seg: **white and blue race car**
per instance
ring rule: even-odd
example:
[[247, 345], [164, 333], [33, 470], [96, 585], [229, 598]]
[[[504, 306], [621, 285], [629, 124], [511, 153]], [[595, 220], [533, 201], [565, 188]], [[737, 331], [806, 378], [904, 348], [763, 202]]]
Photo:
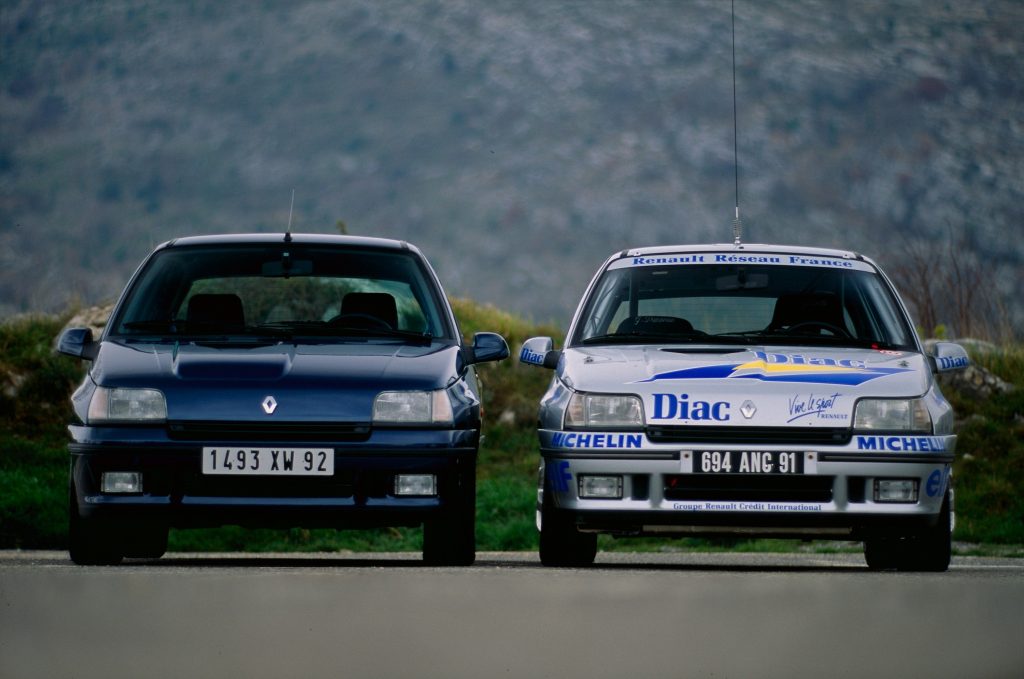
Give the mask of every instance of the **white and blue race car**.
[[816, 248], [729, 244], [648, 248], [624, 251], [609, 258], [591, 282], [569, 328], [564, 349], [555, 351], [551, 337], [532, 338], [523, 345], [520, 361], [556, 370], [539, 412], [540, 473], [537, 516], [541, 560], [545, 565], [579, 566], [594, 562], [597, 535], [734, 536], [863, 540], [870, 568], [943, 571], [949, 566], [953, 512], [951, 473], [955, 444], [952, 409], [936, 385], [935, 373], [966, 367], [968, 354], [957, 344], [939, 343], [926, 354], [895, 288], [873, 261], [856, 253]]

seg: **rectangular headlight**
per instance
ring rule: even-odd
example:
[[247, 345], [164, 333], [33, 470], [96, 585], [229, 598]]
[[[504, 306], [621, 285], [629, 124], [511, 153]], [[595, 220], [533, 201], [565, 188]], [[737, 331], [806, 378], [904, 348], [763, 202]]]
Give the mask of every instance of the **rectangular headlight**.
[[136, 494], [142, 492], [142, 472], [103, 472], [101, 475], [101, 492], [106, 493], [129, 494]]
[[856, 405], [854, 419], [854, 429], [860, 431], [899, 432], [932, 433], [932, 420], [923, 399], [860, 399]]
[[412, 424], [451, 424], [454, 418], [450, 400], [445, 390], [436, 390], [432, 391], [403, 391], [381, 392], [375, 399], [373, 409], [373, 423]]
[[564, 423], [566, 427], [610, 428], [641, 427], [643, 422], [642, 404], [638, 397], [631, 395], [597, 394], [586, 394], [577, 392], [572, 395], [565, 413]]
[[874, 501], [881, 503], [916, 503], [918, 498], [918, 479], [876, 479], [874, 483]]
[[89, 424], [108, 422], [157, 422], [166, 420], [167, 413], [165, 396], [158, 389], [112, 388], [97, 387], [90, 402], [88, 414]]
[[437, 485], [436, 476], [432, 474], [400, 474], [395, 476], [394, 489], [395, 496], [416, 496], [429, 497], [437, 495]]
[[578, 475], [578, 492], [580, 498], [589, 499], [621, 499], [623, 492], [622, 476], [618, 475], [605, 476], [589, 475]]

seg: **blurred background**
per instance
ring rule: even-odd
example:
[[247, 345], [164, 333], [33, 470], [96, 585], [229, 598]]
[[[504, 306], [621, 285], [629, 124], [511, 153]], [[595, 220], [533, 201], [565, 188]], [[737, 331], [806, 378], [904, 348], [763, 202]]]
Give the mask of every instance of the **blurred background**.
[[[627, 247], [731, 240], [734, 188], [730, 2], [726, 0], [489, 0], [222, 1], [218, 2], [5, 0], [0, 8], [0, 316], [97, 304], [114, 299], [141, 258], [157, 243], [178, 236], [213, 232], [284, 231], [295, 188], [294, 231], [372, 235], [410, 240], [426, 251], [450, 294], [496, 305], [533, 321], [565, 326], [590, 276], [610, 253]], [[1003, 340], [1024, 335], [1024, 199], [1024, 3], [1017, 0], [917, 1], [736, 0], [736, 41], [741, 205], [747, 240], [851, 248], [881, 261], [911, 303], [923, 332]]]

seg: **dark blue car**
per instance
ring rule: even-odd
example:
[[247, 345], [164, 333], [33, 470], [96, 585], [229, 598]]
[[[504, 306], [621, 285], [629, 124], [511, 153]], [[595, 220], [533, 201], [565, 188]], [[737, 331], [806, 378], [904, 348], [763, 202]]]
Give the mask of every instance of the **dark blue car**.
[[407, 243], [374, 238], [262, 234], [182, 238], [159, 246], [133, 275], [99, 340], [87, 329], [67, 329], [59, 340], [59, 351], [93, 362], [72, 400], [79, 423], [71, 425], [70, 556], [79, 564], [114, 564], [126, 557], [159, 557], [166, 549], [168, 528], [230, 525], [356, 528], [424, 525], [424, 560], [435, 564], [468, 565], [475, 559], [475, 473], [481, 426], [480, 394], [473, 364], [507, 358], [508, 346], [500, 335], [478, 332], [467, 346], [436, 276], [421, 252]]

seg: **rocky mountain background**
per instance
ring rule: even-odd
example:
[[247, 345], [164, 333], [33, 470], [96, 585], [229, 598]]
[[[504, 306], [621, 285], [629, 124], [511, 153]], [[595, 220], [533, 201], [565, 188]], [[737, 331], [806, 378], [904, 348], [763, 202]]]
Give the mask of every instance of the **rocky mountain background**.
[[[215, 232], [284, 231], [295, 188], [294, 231], [353, 233], [407, 239], [423, 248], [449, 291], [564, 327], [594, 269], [613, 251], [635, 246], [731, 240], [734, 196], [731, 17], [728, 0], [398, 0], [290, 1], [5, 0], [0, 7], [0, 316], [86, 305], [114, 299], [139, 261], [155, 244], [177, 236]], [[1024, 335], [1024, 3], [1017, 0], [857, 0], [735, 0], [741, 209], [747, 241], [849, 247], [878, 260], [893, 273], [925, 325], [947, 324], [950, 334]]]

